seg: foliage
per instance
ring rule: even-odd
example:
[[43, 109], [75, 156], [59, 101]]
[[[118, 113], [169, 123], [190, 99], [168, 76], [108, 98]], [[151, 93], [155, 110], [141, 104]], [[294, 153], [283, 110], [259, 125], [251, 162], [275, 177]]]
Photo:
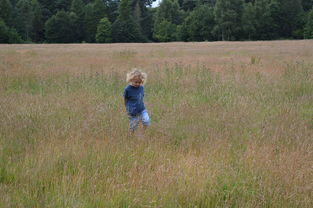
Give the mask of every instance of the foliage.
[[217, 1], [214, 8], [216, 25], [215, 26], [214, 31], [217, 36], [219, 40], [239, 40], [241, 39], [240, 34], [242, 32], [241, 21], [241, 17], [243, 10], [243, 1], [241, 0], [217, 0]]
[[166, 42], [171, 41], [175, 41], [176, 39], [176, 26], [182, 23], [184, 13], [179, 9], [179, 5], [177, 1], [175, 0], [163, 0], [160, 5], [160, 6], [157, 11], [155, 18], [153, 38], [157, 41]]
[[8, 0], [0, 0], [0, 18], [2, 18], [2, 20], [8, 24], [9, 23], [11, 23], [12, 11], [12, 6], [10, 1]]
[[[51, 38], [46, 37], [45, 24], [60, 11], [76, 14], [75, 25], [70, 32], [72, 39], [68, 42], [96, 42], [97, 28], [100, 20], [106, 17], [112, 24], [112, 34], [111, 39], [116, 42], [177, 41], [175, 40], [192, 41], [217, 40], [263, 40], [286, 39], [300, 39], [304, 37], [308, 37], [309, 13], [313, 5], [313, 0], [162, 0], [159, 7], [151, 9], [151, 4], [156, 0], [58, 0], [54, 1], [46, 0], [0, 0], [0, 16], [8, 27], [16, 30], [21, 37], [28, 42], [52, 42]], [[127, 18], [123, 18], [126, 14]], [[52, 33], [51, 29], [48, 33]]]
[[304, 34], [305, 38], [309, 39], [313, 39], [313, 7], [308, 14], [307, 21], [306, 26], [305, 24]]
[[102, 19], [101, 19], [98, 25], [97, 29], [96, 38], [96, 42], [99, 43], [110, 43], [112, 40], [111, 24], [108, 18], [104, 18]]
[[61, 11], [57, 13], [57, 14], [53, 16], [46, 22], [45, 27], [45, 34], [46, 38], [49, 43], [64, 43], [77, 42], [78, 40], [76, 39], [77, 35], [77, 29], [76, 25], [77, 17], [75, 13], [71, 13], [63, 11]]
[[145, 37], [141, 34], [139, 23], [135, 21], [131, 11], [131, 0], [122, 0], [119, 6], [119, 14], [116, 20], [112, 25], [112, 32], [113, 42], [146, 42]]
[[22, 43], [22, 39], [21, 38], [18, 34], [16, 30], [13, 28], [9, 28], [1, 18], [0, 19], [0, 43]]
[[303, 9], [301, 4], [301, 0], [277, 0], [279, 5], [280, 5], [279, 17], [277, 19], [280, 21], [275, 23], [278, 25], [279, 33], [279, 37], [287, 38], [288, 37], [293, 37], [293, 32], [300, 28], [304, 28], [300, 21], [301, 16]]
[[95, 38], [99, 21], [103, 18], [107, 16], [106, 13], [106, 7], [102, 0], [97, 0], [93, 3], [90, 3], [86, 5], [85, 10], [84, 19], [83, 23], [84, 22], [83, 26], [85, 35], [85, 41], [90, 42], [92, 42], [91, 43], [96, 41]]
[[166, 42], [175, 41], [176, 37], [175, 34], [176, 30], [176, 26], [170, 22], [164, 19], [160, 23], [156, 24], [154, 28], [154, 32], [153, 36], [155, 40], [162, 42]]
[[[211, 43], [122, 44], [106, 47], [95, 45], [10, 45], [0, 45], [0, 194], [0, 208], [124, 208], [128, 207], [139, 208], [297, 208], [313, 208], [312, 188], [313, 138], [313, 86], [312, 55], [313, 41], [271, 41], [258, 43]], [[149, 79], [145, 87], [145, 101], [153, 122], [142, 141], [128, 134], [128, 121], [120, 94], [126, 85], [125, 78], [126, 67], [139, 65], [148, 73]]]
[[242, 25], [243, 35], [244, 39], [248, 39], [249, 40], [254, 39], [254, 37], [256, 34], [256, 21], [257, 23], [256, 14], [256, 10], [254, 6], [251, 2], [244, 4], [242, 19]]
[[31, 34], [33, 30], [33, 24], [34, 14], [32, 2], [31, 0], [19, 0], [16, 6], [16, 10], [19, 15], [15, 17], [15, 25], [17, 30], [22, 37], [26, 40], [31, 40]]
[[203, 6], [199, 6], [192, 11], [185, 19], [183, 24], [182, 25], [182, 30], [180, 36], [181, 36], [183, 41], [203, 41], [207, 40], [211, 41], [215, 39], [212, 33], [215, 24], [214, 17], [214, 9], [210, 6], [205, 5]]
[[44, 25], [42, 11], [40, 5], [37, 0], [32, 0], [33, 14], [34, 12], [33, 21], [32, 19], [33, 25], [33, 30], [31, 36], [32, 41], [39, 42], [43, 41], [44, 37]]
[[84, 9], [84, 4], [82, 0], [73, 0], [71, 4], [71, 6], [70, 11], [76, 14], [77, 18], [77, 27], [80, 32], [76, 35], [78, 35], [77, 38], [79, 42], [83, 41], [85, 36], [84, 25], [84, 14], [85, 16]]

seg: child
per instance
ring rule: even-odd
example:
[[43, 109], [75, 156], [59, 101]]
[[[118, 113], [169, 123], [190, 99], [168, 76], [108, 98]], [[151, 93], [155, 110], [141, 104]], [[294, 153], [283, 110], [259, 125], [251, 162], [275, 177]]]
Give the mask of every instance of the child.
[[143, 131], [147, 130], [146, 129], [150, 124], [150, 119], [147, 111], [144, 105], [143, 99], [144, 97], [144, 89], [143, 85], [145, 82], [147, 78], [147, 74], [138, 69], [134, 69], [134, 70], [128, 73], [127, 75], [127, 79], [126, 80], [129, 84], [124, 90], [124, 100], [127, 113], [128, 114], [130, 131], [133, 133], [137, 128], [139, 123], [141, 122], [143, 126]]

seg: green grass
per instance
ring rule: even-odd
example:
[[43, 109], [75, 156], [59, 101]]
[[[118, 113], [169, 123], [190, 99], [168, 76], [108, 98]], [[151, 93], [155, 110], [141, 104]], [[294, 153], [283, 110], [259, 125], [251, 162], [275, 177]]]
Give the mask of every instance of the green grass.
[[[114, 71], [110, 73], [96, 72], [89, 72], [74, 74], [67, 72], [55, 74], [1, 75], [0, 101], [0, 207], [192, 207], [313, 207], [312, 191], [310, 187], [312, 154], [313, 118], [313, 74], [312, 65], [303, 63], [287, 64], [283, 73], [272, 80], [266, 73], [245, 71], [218, 73], [204, 67], [191, 68], [177, 64], [151, 70], [149, 74], [149, 80], [145, 88], [145, 100], [153, 123], [147, 134], [146, 141], [138, 141], [127, 134], [128, 123], [124, 110], [122, 92], [125, 85], [123, 72]], [[129, 60], [135, 53], [128, 51], [119, 54]], [[257, 64], [260, 59], [251, 59], [251, 64]]]

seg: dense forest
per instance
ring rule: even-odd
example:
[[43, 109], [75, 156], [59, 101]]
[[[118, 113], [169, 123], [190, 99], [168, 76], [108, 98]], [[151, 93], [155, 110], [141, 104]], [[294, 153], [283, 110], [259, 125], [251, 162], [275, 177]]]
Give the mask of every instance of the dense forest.
[[149, 42], [192, 41], [212, 41], [223, 40], [230, 41], [251, 40], [306, 39], [313, 38], [313, 0], [162, 0], [159, 7], [154, 8], [150, 7], [155, 0], [24, 0], [0, 0], [0, 43], [83, 43]]

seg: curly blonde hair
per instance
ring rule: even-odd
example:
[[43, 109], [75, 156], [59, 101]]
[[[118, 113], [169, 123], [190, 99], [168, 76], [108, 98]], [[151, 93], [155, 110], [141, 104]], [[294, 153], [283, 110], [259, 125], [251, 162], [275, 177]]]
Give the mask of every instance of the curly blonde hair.
[[147, 74], [143, 72], [139, 69], [134, 68], [131, 72], [127, 73], [127, 75], [126, 82], [129, 83], [135, 78], [139, 78], [142, 82], [142, 84], [146, 83], [147, 79]]

